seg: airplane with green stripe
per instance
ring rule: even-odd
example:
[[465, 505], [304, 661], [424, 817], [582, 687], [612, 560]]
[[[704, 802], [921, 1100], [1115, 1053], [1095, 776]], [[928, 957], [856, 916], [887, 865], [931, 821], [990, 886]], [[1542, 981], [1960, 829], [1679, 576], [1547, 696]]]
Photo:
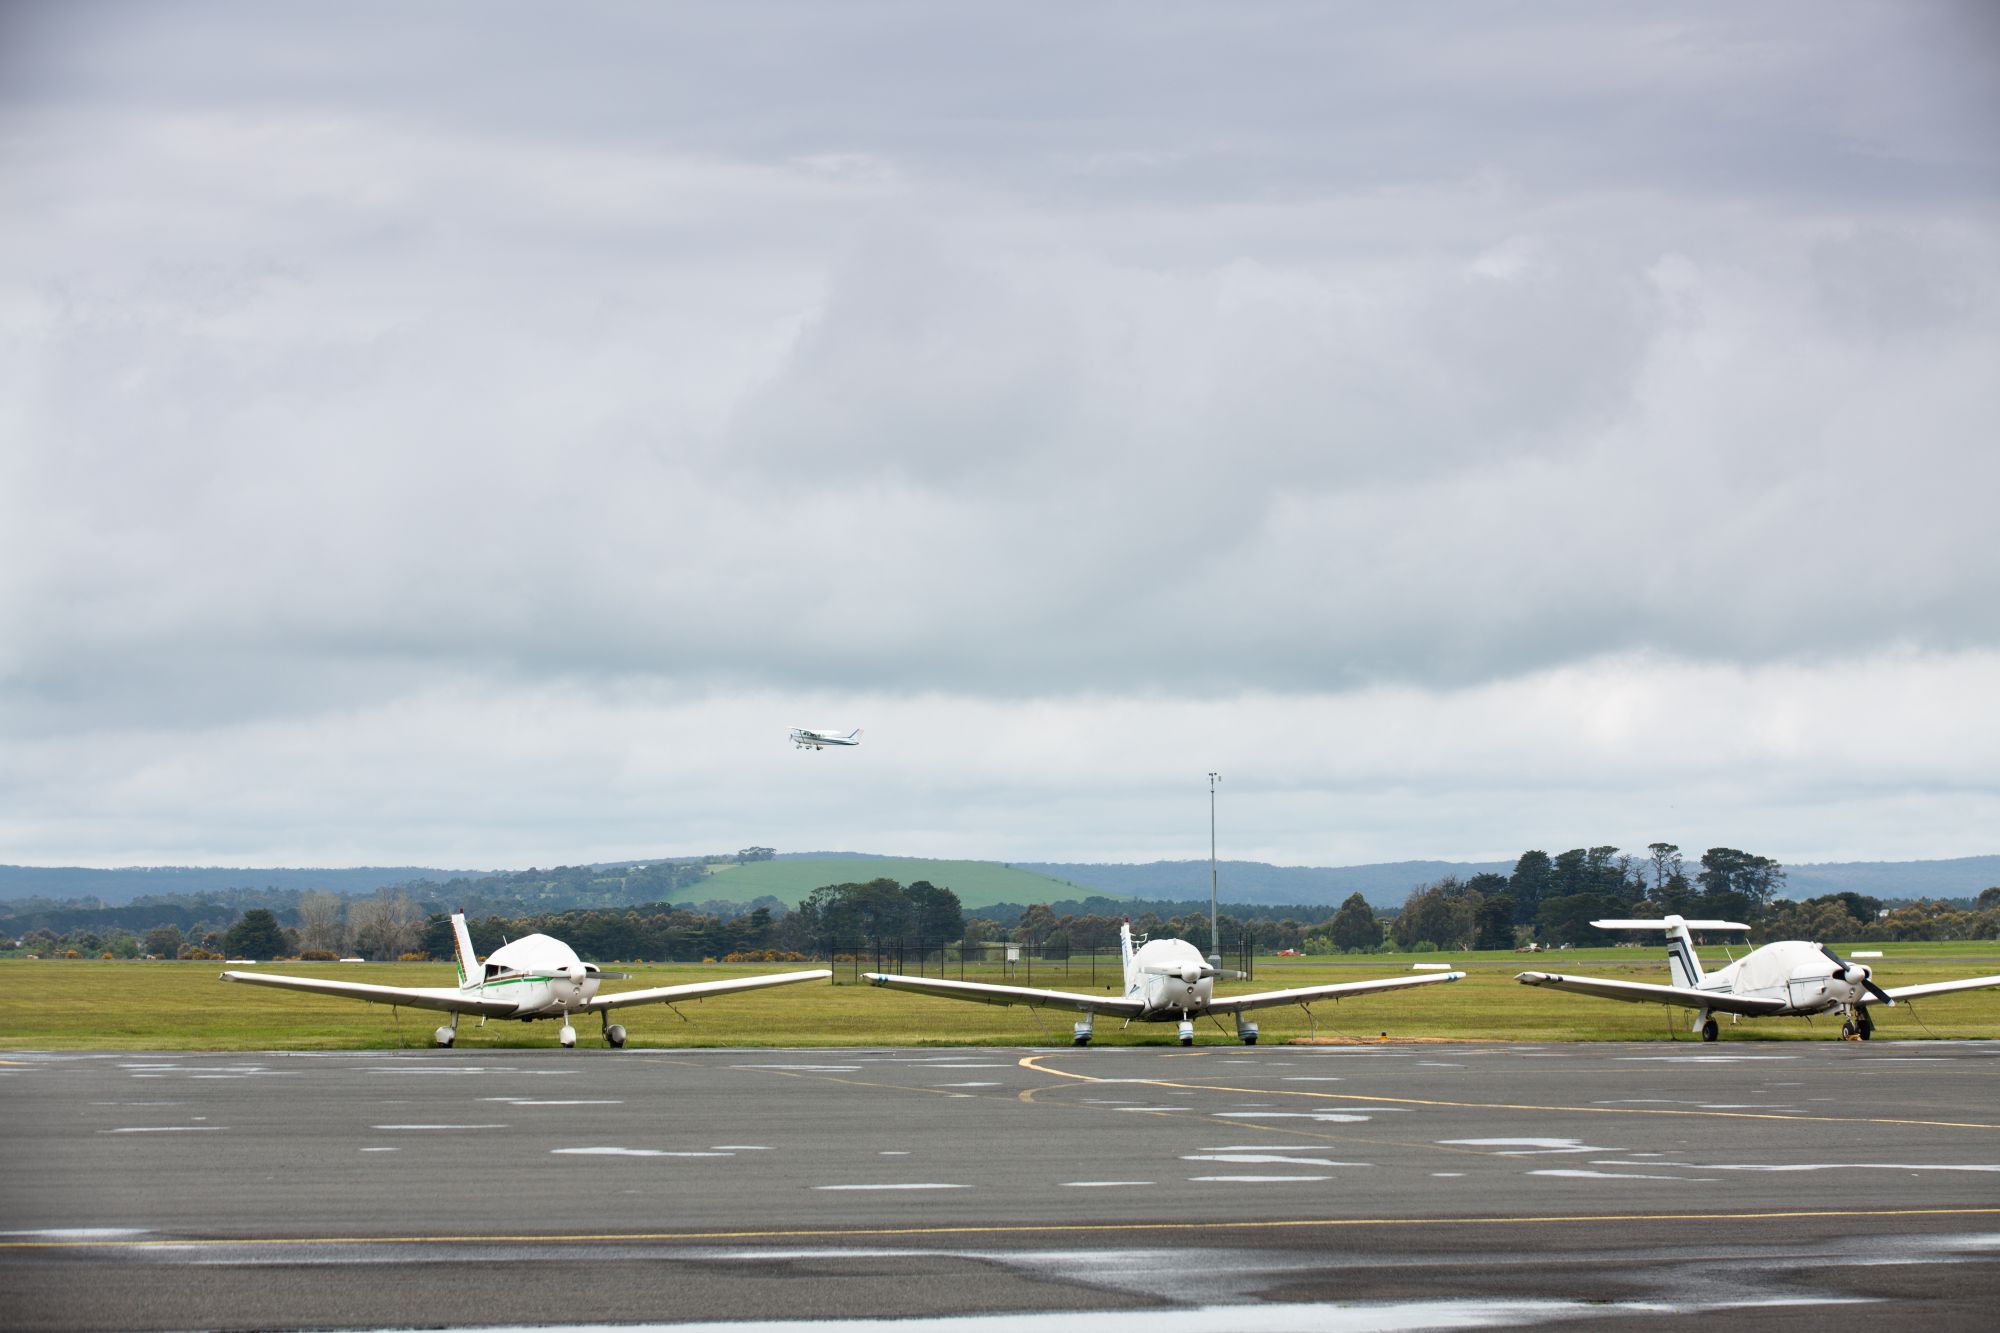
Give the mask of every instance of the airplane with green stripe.
[[462, 910], [452, 915], [458, 987], [403, 987], [245, 971], [224, 971], [222, 980], [451, 1013], [450, 1024], [436, 1028], [435, 1041], [439, 1047], [452, 1047], [462, 1015], [530, 1022], [547, 1019], [560, 1021], [558, 1037], [563, 1048], [573, 1047], [578, 1039], [571, 1015], [598, 1013], [605, 1041], [614, 1048], [626, 1044], [626, 1028], [608, 1021], [610, 1010], [636, 1005], [668, 1004], [829, 978], [830, 969], [818, 969], [599, 994], [600, 982], [616, 977], [581, 959], [568, 944], [538, 932], [504, 944], [483, 960], [476, 956]]

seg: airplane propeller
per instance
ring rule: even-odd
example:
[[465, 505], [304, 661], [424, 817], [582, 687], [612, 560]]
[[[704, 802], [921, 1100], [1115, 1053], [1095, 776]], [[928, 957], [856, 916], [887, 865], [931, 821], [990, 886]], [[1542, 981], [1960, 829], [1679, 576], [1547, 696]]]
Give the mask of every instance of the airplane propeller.
[[1843, 960], [1825, 945], [1821, 945], [1821, 952], [1835, 964], [1832, 979], [1850, 983], [1857, 982], [1881, 1003], [1893, 1005], [1894, 999], [1872, 979], [1872, 970], [1866, 966]]

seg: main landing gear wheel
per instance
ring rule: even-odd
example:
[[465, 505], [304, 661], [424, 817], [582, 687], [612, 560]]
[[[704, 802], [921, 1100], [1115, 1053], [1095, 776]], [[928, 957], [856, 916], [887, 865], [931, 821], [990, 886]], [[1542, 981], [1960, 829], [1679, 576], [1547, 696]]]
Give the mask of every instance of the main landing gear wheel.
[[627, 1036], [626, 1030], [620, 1025], [608, 1025], [604, 1031], [604, 1036], [609, 1045], [614, 1048], [622, 1048], [625, 1044]]
[[434, 1033], [435, 1044], [440, 1048], [450, 1048], [454, 1045], [455, 1030], [448, 1026], [440, 1026]]
[[1703, 1042], [1713, 1042], [1717, 1040], [1719, 1033], [1718, 1023], [1712, 1017], [1703, 1022], [1700, 1033]]

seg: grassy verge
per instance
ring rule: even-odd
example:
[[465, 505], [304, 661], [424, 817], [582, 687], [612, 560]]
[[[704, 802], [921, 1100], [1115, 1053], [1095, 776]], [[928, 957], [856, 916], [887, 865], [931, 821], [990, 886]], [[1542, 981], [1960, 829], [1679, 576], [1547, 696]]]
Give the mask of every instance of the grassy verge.
[[[215, 963], [0, 960], [0, 1049], [373, 1049], [426, 1045], [440, 1015], [303, 994], [222, 983]], [[1445, 962], [1470, 973], [1463, 982], [1315, 1007], [1318, 1036], [1359, 1040], [1400, 1039], [1555, 1041], [1667, 1039], [1670, 1015], [1661, 1007], [1620, 1003], [1520, 986], [1512, 979], [1519, 970], [1571, 971], [1664, 982], [1664, 959], [1654, 950], [1604, 949], [1542, 954], [1387, 955], [1333, 960], [1263, 960], [1255, 983], [1225, 983], [1224, 993], [1409, 973], [1412, 962]], [[866, 985], [819, 983], [685, 1005], [686, 1022], [661, 1005], [636, 1008], [619, 1015], [636, 1047], [1040, 1044], [1068, 1041], [1071, 1014], [977, 1005], [886, 991]], [[1878, 1038], [2000, 1038], [2000, 989], [1936, 997], [1877, 1011]], [[2000, 943], [1883, 945], [1875, 976], [1889, 986], [2000, 973]], [[270, 970], [400, 985], [450, 986], [455, 977], [449, 964], [279, 965]], [[461, 1022], [462, 1047], [546, 1047], [555, 1044], [552, 1023], [491, 1022], [482, 1030], [470, 1017]], [[786, 969], [751, 966], [638, 964], [624, 966], [633, 979], [608, 984], [621, 989]], [[1724, 1040], [1826, 1039], [1838, 1032], [1838, 1017], [1812, 1020], [1772, 1019], [1724, 1025]], [[1172, 1027], [1098, 1020], [1099, 1044], [1171, 1043]], [[1305, 1037], [1313, 1024], [1293, 1006], [1256, 1015], [1267, 1044]], [[1084, 990], [1083, 981], [1037, 970], [1036, 985]], [[1204, 1021], [1200, 1041], [1226, 1041], [1227, 1019], [1221, 1027]], [[587, 1044], [594, 1041], [598, 1023], [588, 1017], [577, 1025]], [[1685, 1010], [1670, 1016], [1678, 1036], [1688, 1037]], [[1719, 949], [1704, 952], [1711, 964], [1723, 961]]]

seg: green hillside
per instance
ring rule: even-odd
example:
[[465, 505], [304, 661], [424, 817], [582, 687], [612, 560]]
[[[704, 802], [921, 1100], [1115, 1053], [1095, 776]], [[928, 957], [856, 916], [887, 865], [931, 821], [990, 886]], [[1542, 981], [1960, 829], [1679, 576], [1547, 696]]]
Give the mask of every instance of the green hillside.
[[1116, 896], [1037, 873], [990, 862], [894, 857], [842, 857], [825, 859], [793, 858], [714, 866], [711, 875], [688, 891], [688, 897], [746, 902], [763, 895], [773, 895], [793, 907], [815, 889], [825, 885], [888, 878], [905, 885], [921, 879], [951, 890], [968, 910], [1003, 902], [1024, 904], [1098, 896]]

